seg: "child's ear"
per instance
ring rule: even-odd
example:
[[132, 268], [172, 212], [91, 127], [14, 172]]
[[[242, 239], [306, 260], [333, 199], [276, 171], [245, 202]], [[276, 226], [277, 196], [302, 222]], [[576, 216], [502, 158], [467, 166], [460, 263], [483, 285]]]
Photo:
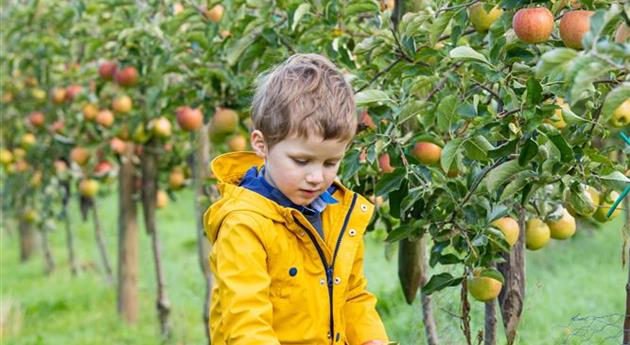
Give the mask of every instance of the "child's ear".
[[267, 146], [265, 142], [264, 136], [260, 130], [255, 130], [251, 133], [250, 140], [251, 146], [255, 152], [259, 157], [264, 159], [266, 157], [267, 153]]

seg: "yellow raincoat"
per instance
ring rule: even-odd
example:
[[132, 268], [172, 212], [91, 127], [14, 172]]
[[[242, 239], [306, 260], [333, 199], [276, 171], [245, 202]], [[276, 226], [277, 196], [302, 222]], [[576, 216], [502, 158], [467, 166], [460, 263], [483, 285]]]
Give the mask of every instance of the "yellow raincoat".
[[321, 216], [325, 236], [324, 240], [299, 210], [282, 206], [260, 194], [239, 186], [239, 181], [253, 165], [262, 166], [263, 161], [252, 152], [235, 152], [220, 156], [213, 160], [211, 168], [218, 181], [222, 197], [207, 210], [204, 216], [206, 236], [212, 244], [210, 264], [215, 277], [211, 303], [210, 322], [212, 345], [251, 345], [298, 344], [310, 345], [339, 344], [359, 345], [369, 340], [388, 340], [383, 324], [375, 309], [376, 298], [366, 290], [367, 283], [363, 273], [363, 258], [364, 254], [363, 235], [373, 212], [373, 205], [360, 195], [335, 182], [337, 189], [332, 196], [340, 202], [326, 206]]

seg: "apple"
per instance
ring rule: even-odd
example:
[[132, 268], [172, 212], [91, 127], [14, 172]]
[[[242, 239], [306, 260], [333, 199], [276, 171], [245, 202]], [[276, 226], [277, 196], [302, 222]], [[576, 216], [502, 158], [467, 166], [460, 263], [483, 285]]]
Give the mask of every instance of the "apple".
[[593, 214], [593, 218], [602, 223], [606, 222], [613, 219], [618, 216], [621, 212], [622, 205], [620, 203], [608, 219], [607, 214], [612, 205], [616, 200], [619, 196], [619, 193], [615, 191], [612, 191], [606, 195], [605, 195], [597, 209], [597, 211]]
[[170, 137], [172, 133], [172, 127], [170, 122], [167, 118], [163, 116], [153, 120], [153, 134], [161, 138], [163, 138]]
[[372, 129], [376, 129], [376, 125], [374, 122], [372, 118], [369, 114], [367, 110], [365, 110], [361, 112], [359, 121], [362, 126]]
[[13, 155], [10, 151], [5, 148], [1, 148], [0, 151], [0, 164], [4, 165], [5, 166], [9, 164], [13, 161]]
[[565, 13], [561, 19], [559, 25], [559, 31], [561, 38], [565, 45], [565, 46], [576, 49], [582, 49], [582, 39], [585, 33], [589, 31], [590, 25], [590, 16], [595, 12], [584, 10], [578, 10]]
[[26, 172], [30, 167], [30, 165], [25, 160], [19, 159], [21, 160], [17, 160], [14, 164], [14, 170], [17, 172]]
[[93, 179], [85, 179], [80, 181], [79, 187], [79, 191], [81, 195], [88, 198], [92, 198], [93, 197], [97, 194], [99, 187], [98, 181], [97, 181]]
[[231, 36], [232, 35], [230, 31], [226, 30], [222, 30], [218, 32], [220, 33], [219, 34], [222, 39], [225, 39]]
[[65, 97], [65, 101], [66, 101], [70, 102], [74, 100], [76, 96], [77, 96], [83, 91], [83, 87], [80, 85], [75, 84], [68, 86], [66, 89]]
[[65, 100], [66, 96], [66, 92], [67, 92], [65, 88], [53, 88], [51, 91], [51, 98], [54, 104], [62, 104]]
[[110, 148], [115, 152], [119, 154], [123, 154], [125, 152], [126, 148], [126, 143], [122, 140], [119, 138], [115, 137], [111, 139], [110, 144]]
[[630, 98], [624, 101], [621, 105], [614, 110], [612, 117], [608, 122], [614, 127], [619, 128], [623, 128], [630, 125]]
[[498, 6], [494, 6], [488, 13], [484, 8], [484, 4], [478, 2], [469, 7], [468, 10], [469, 17], [472, 24], [476, 31], [480, 33], [486, 32], [495, 21], [502, 15], [503, 11]]
[[54, 164], [54, 168], [57, 175], [61, 175], [65, 173], [67, 170], [67, 165], [65, 161], [61, 160], [55, 160], [53, 164]]
[[115, 112], [126, 114], [132, 110], [132, 101], [130, 97], [126, 95], [122, 95], [115, 98], [112, 102], [112, 107]]
[[541, 43], [548, 40], [553, 30], [554, 24], [554, 18], [552, 13], [547, 8], [541, 7], [536, 7], [532, 8], [523, 8], [517, 11], [513, 18], [512, 24], [515, 32], [518, 38], [527, 43]]
[[184, 11], [184, 7], [181, 3], [177, 2], [173, 4], [173, 14], [176, 15]]
[[94, 104], [90, 103], [86, 103], [88, 104], [85, 104], [82, 110], [84, 119], [87, 121], [93, 121], [96, 117], [99, 111], [98, 107]]
[[469, 292], [473, 298], [479, 301], [483, 302], [487, 302], [492, 300], [496, 298], [499, 294], [502, 288], [502, 283], [498, 280], [494, 278], [486, 276], [482, 276], [480, 270], [475, 270], [472, 277], [467, 277], [467, 287]]
[[188, 131], [195, 131], [199, 129], [203, 126], [203, 114], [199, 108], [193, 108], [186, 106], [182, 106], [177, 108], [176, 113], [176, 118], [177, 122], [181, 129]]
[[107, 174], [113, 170], [114, 166], [110, 162], [106, 160], [102, 160], [96, 164], [95, 169], [94, 167], [94, 172], [97, 176], [101, 176]]
[[114, 121], [114, 114], [109, 110], [106, 109], [99, 111], [96, 117], [96, 122], [104, 127], [108, 128], [112, 126]]
[[15, 159], [16, 160], [17, 160], [25, 158], [26, 154], [26, 152], [24, 149], [20, 148], [14, 148], [13, 151], [13, 155]]
[[35, 171], [32, 176], [29, 182], [30, 186], [37, 188], [38, 187], [41, 185], [42, 177], [42, 172], [40, 171]]
[[29, 224], [35, 222], [38, 218], [36, 211], [30, 208], [28, 208], [22, 212], [22, 220]]
[[547, 224], [538, 218], [533, 218], [528, 220], [526, 224], [526, 247], [531, 250], [537, 250], [543, 248], [549, 242], [550, 238], [550, 230]]
[[417, 158], [421, 162], [428, 165], [438, 163], [440, 160], [442, 150], [440, 146], [430, 142], [419, 142], [416, 143], [412, 152], [413, 156]]
[[378, 160], [378, 165], [381, 171], [385, 173], [390, 173], [394, 171], [395, 169], [390, 164], [390, 156], [386, 153], [380, 156]]
[[45, 118], [43, 113], [38, 111], [33, 111], [35, 112], [31, 112], [28, 118], [29, 123], [34, 127], [39, 128], [43, 127], [45, 122]]
[[237, 129], [239, 120], [238, 113], [232, 109], [224, 108], [217, 108], [211, 122], [211, 127], [212, 133], [217, 134], [225, 134], [234, 132]]
[[85, 165], [88, 161], [90, 157], [90, 153], [88, 149], [81, 147], [76, 147], [71, 150], [70, 156], [71, 160], [75, 162], [79, 165], [81, 166]]
[[46, 99], [46, 92], [43, 90], [39, 88], [38, 88], [31, 90], [31, 94], [35, 100], [40, 101], [40, 102]]
[[116, 81], [120, 86], [127, 87], [135, 86], [138, 81], [138, 73], [135, 67], [129, 66], [116, 71], [114, 77]]
[[65, 124], [63, 120], [57, 120], [52, 124], [50, 128], [52, 132], [60, 134], [63, 133], [65, 126]]
[[98, 72], [100, 77], [105, 80], [112, 80], [116, 72], [117, 68], [117, 63], [116, 63], [112, 61], [103, 61], [99, 66]]
[[38, 80], [32, 76], [27, 76], [24, 81], [26, 85], [26, 86], [30, 87], [34, 87], [38, 85]]
[[180, 168], [176, 168], [170, 172], [168, 182], [169, 180], [169, 186], [173, 189], [177, 189], [181, 188], [184, 184], [185, 180], [185, 177], [182, 170]]
[[35, 145], [36, 141], [36, 138], [34, 134], [30, 133], [26, 133], [21, 137], [20, 142], [20, 144], [23, 149], [28, 149], [34, 145]]
[[394, 9], [395, 5], [395, 0], [380, 0], [381, 7], [381, 11], [392, 10]]
[[224, 11], [224, 9], [223, 5], [219, 4], [217, 4], [210, 9], [205, 12], [205, 16], [212, 22], [214, 23], [218, 23], [222, 19]]
[[510, 217], [503, 217], [492, 222], [491, 226], [492, 225], [497, 228], [503, 233], [507, 243], [512, 246], [517, 242], [520, 230], [519, 227], [518, 222], [514, 219]]
[[245, 137], [241, 134], [237, 134], [228, 140], [227, 144], [230, 150], [233, 151], [242, 151], [246, 150], [247, 146], [247, 141]]
[[165, 208], [168, 204], [168, 196], [166, 192], [162, 190], [158, 190], [156, 196], [156, 208], [160, 209]]
[[575, 219], [566, 209], [562, 208], [560, 217], [555, 220], [548, 220], [546, 224], [547, 224], [550, 230], [550, 235], [552, 239], [562, 240], [567, 239], [571, 237], [575, 234], [576, 228], [576, 223]]

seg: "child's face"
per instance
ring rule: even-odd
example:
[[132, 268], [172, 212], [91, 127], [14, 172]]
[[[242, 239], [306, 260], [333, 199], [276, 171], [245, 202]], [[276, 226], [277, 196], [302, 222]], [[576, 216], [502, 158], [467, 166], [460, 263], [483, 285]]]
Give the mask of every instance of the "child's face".
[[275, 144], [270, 151], [262, 139], [262, 134], [257, 130], [252, 135], [252, 145], [259, 156], [265, 159], [265, 179], [277, 188], [295, 204], [304, 206], [309, 204], [330, 187], [337, 174], [339, 166], [347, 147], [349, 141], [338, 141], [337, 139], [323, 140], [321, 136], [312, 135], [306, 138], [291, 136]]

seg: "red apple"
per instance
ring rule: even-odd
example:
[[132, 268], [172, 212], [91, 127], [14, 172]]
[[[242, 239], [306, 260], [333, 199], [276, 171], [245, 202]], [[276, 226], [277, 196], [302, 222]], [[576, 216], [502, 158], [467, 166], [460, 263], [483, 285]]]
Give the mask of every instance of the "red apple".
[[74, 100], [76, 96], [77, 96], [83, 91], [83, 87], [80, 85], [75, 84], [71, 85], [66, 88], [65, 99], [66, 101], [70, 102]]
[[177, 107], [176, 113], [176, 117], [178, 125], [185, 131], [195, 131], [202, 127], [203, 123], [203, 115], [200, 109], [196, 108], [192, 108], [187, 106]]
[[112, 102], [112, 107], [115, 112], [122, 113], [127, 113], [131, 111], [132, 109], [132, 101], [130, 97], [126, 95], [122, 95], [115, 98]]
[[513, 28], [518, 38], [527, 43], [540, 43], [548, 40], [553, 30], [554, 24], [554, 18], [552, 13], [547, 8], [541, 7], [537, 7], [533, 8], [522, 8], [513, 16]]
[[585, 33], [589, 31], [590, 27], [590, 17], [595, 12], [591, 11], [581, 10], [576, 10], [565, 13], [559, 23], [559, 32], [564, 44], [568, 47], [576, 49], [582, 49], [582, 39]]
[[135, 67], [129, 66], [121, 70], [116, 71], [114, 78], [118, 84], [122, 86], [127, 87], [135, 86], [138, 81], [138, 73]]
[[115, 137], [111, 139], [110, 144], [110, 148], [115, 152], [119, 154], [123, 154], [125, 151], [126, 147], [126, 143], [122, 140], [116, 137]]
[[103, 61], [99, 66], [98, 72], [101, 78], [105, 80], [112, 80], [115, 74], [117, 69], [117, 65], [115, 62], [111, 61]]
[[112, 112], [106, 109], [104, 110], [99, 111], [96, 117], [96, 122], [102, 126], [108, 128], [112, 126], [114, 121], [114, 116]]
[[81, 147], [76, 147], [71, 150], [70, 156], [71, 160], [75, 162], [79, 165], [81, 166], [85, 165], [88, 161], [90, 157], [90, 153], [88, 149]]
[[33, 111], [35, 112], [31, 112], [28, 118], [29, 123], [34, 127], [39, 128], [43, 127], [43, 126], [45, 122], [45, 118], [43, 113], [38, 111]]
[[412, 154], [421, 162], [425, 164], [434, 164], [440, 162], [441, 152], [442, 150], [440, 146], [430, 142], [419, 142], [415, 144]]
[[385, 173], [390, 173], [394, 171], [395, 169], [390, 164], [390, 159], [389, 155], [386, 153], [380, 156], [378, 160], [378, 165], [381, 171]]

